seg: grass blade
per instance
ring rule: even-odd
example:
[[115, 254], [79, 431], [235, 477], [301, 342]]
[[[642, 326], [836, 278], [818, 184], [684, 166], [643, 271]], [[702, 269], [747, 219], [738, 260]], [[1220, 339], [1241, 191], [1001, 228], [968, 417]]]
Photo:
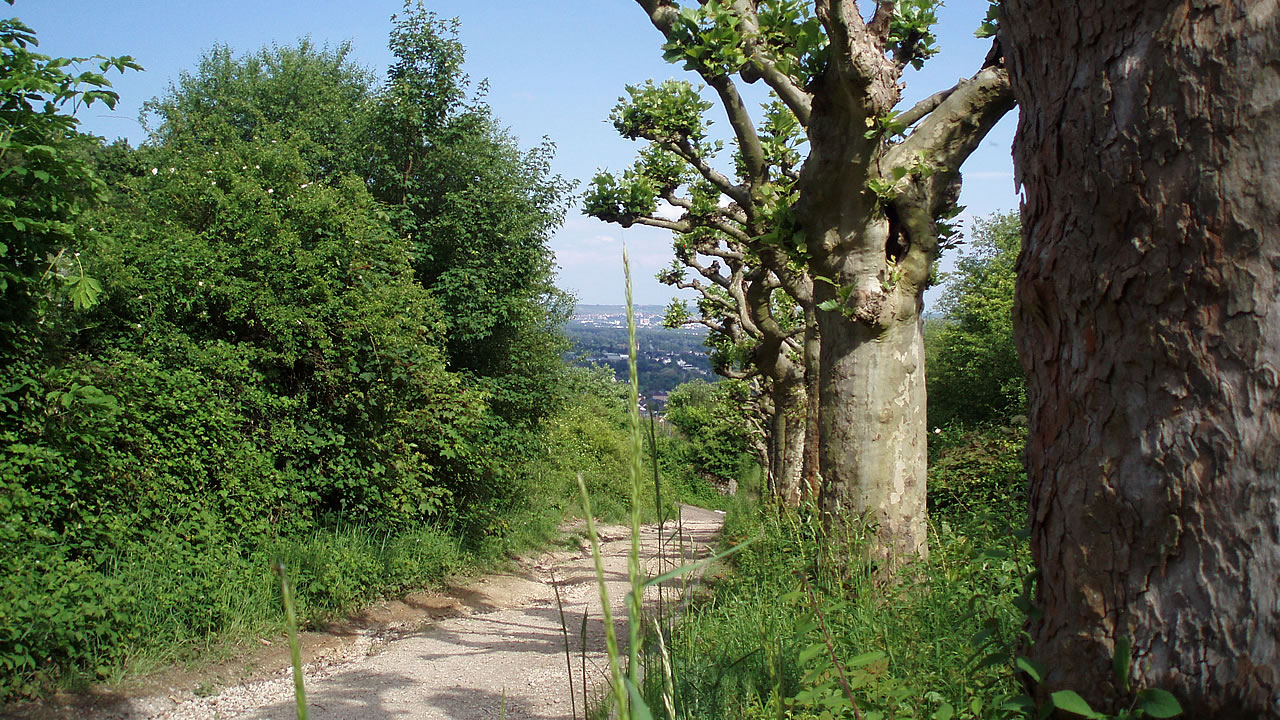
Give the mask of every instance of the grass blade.
[[308, 713], [302, 669], [300, 647], [298, 639], [295, 606], [291, 586], [283, 560], [277, 560], [274, 564], [274, 569], [280, 577], [282, 596], [288, 633], [295, 689], [295, 700], [298, 720], [308, 720]]

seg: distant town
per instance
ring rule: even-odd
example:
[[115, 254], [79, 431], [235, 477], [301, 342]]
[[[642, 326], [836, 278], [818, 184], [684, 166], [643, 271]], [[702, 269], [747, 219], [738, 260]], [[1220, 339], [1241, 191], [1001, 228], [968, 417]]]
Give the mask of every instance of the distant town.
[[[572, 322], [583, 327], [610, 327], [627, 328], [626, 306], [614, 305], [588, 305], [580, 304], [576, 306]], [[633, 312], [638, 328], [662, 328], [666, 312], [665, 306], [657, 305], [636, 305]], [[674, 329], [674, 331], [696, 334], [705, 334], [701, 329], [693, 328]]]
[[[677, 385], [696, 379], [714, 381], [704, 340], [707, 332], [701, 327], [671, 329], [663, 327], [665, 306], [646, 305], [633, 308], [637, 331], [638, 368], [641, 395], [653, 398], [659, 407], [664, 403], [666, 394]], [[627, 323], [625, 307], [612, 305], [578, 305], [572, 318], [565, 328], [566, 334], [576, 345], [568, 359], [579, 365], [606, 365], [612, 368], [620, 381], [628, 377]]]

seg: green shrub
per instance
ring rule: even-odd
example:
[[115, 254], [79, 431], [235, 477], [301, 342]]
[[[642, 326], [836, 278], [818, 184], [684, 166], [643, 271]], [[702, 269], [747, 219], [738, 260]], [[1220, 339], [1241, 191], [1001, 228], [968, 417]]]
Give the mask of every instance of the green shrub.
[[1016, 528], [1026, 525], [1027, 480], [1022, 455], [1027, 433], [1024, 426], [997, 426], [981, 430], [943, 429], [930, 435], [928, 502], [931, 519], [937, 522], [946, 521], [958, 527], [967, 527], [978, 522], [987, 522], [997, 526]]
[[932, 426], [1001, 424], [1026, 411], [1026, 384], [1012, 333], [1012, 310], [1014, 302], [1015, 266], [1021, 243], [1021, 227], [1016, 213], [997, 213], [976, 223], [971, 253], [958, 259], [956, 270], [948, 275], [939, 307], [942, 316], [926, 323], [926, 362], [929, 399], [929, 422]]

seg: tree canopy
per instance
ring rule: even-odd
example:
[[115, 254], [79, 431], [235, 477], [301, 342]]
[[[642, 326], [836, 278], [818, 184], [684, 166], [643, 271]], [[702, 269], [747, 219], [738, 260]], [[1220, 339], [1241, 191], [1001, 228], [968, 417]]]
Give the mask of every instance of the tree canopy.
[[[998, 43], [973, 76], [908, 107], [901, 107], [903, 70], [919, 67], [936, 53], [936, 0], [880, 2], [864, 16], [855, 2], [714, 0], [693, 4], [636, 0], [643, 13], [664, 38], [663, 56], [698, 76], [727, 117], [734, 143], [728, 159], [720, 157], [724, 147], [708, 136], [706, 114], [713, 106], [691, 82], [678, 80], [629, 86], [610, 118], [623, 137], [648, 141], [629, 170], [597, 175], [585, 203], [585, 211], [607, 221], [667, 228], [678, 234], [678, 259], [700, 273], [704, 266], [730, 298], [735, 287], [733, 257], [757, 276], [758, 308], [774, 307], [773, 293], [782, 293], [807, 311], [805, 365], [811, 369], [808, 395], [817, 394], [819, 497], [828, 510], [865, 519], [877, 528], [881, 542], [873, 554], [890, 565], [910, 555], [926, 555], [925, 504], [926, 429], [921, 306], [937, 255], [952, 241], [961, 164], [1014, 103]], [[739, 90], [738, 81], [766, 84], [772, 99], [754, 116]], [[738, 321], [768, 319], [738, 304]], [[676, 218], [658, 211], [660, 200], [677, 210]]]

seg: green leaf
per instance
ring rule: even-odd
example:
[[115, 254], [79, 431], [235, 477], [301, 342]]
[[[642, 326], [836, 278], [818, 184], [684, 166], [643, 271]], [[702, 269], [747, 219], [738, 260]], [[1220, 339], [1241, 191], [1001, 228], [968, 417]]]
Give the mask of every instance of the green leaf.
[[754, 539], [745, 541], [722, 552], [706, 558], [695, 563], [687, 564], [651, 579], [646, 582], [643, 587], [647, 588], [653, 586], [695, 570], [705, 567], [711, 563], [728, 557], [741, 551], [753, 543]]
[[630, 716], [631, 720], [653, 720], [652, 715], [640, 692], [628, 677], [623, 679], [630, 699]]
[[799, 655], [797, 660], [798, 664], [803, 666], [825, 651], [826, 647], [825, 643], [815, 643], [804, 649]]
[[1051, 702], [1055, 708], [1091, 719], [1101, 719], [1106, 717], [1093, 710], [1089, 704], [1077, 693], [1071, 690], [1064, 690], [1051, 693]]
[[1127, 693], [1130, 686], [1131, 654], [1132, 644], [1128, 637], [1122, 635], [1116, 639], [1112, 663], [1113, 671], [1116, 679], [1122, 690]]
[[1169, 692], [1159, 688], [1142, 689], [1138, 694], [1138, 706], [1149, 715], [1156, 718], [1173, 718], [1181, 715], [1183, 710], [1178, 700]]
[[885, 653], [877, 650], [863, 653], [853, 658], [848, 661], [848, 667], [855, 668], [866, 666], [878, 661], [886, 657]]
[[1024, 672], [1036, 683], [1042, 683], [1047, 669], [1041, 664], [1028, 658], [1019, 656], [1015, 661], [1016, 667]]
[[822, 310], [827, 311], [833, 311], [839, 308], [839, 302], [835, 299], [829, 299], [818, 304], [817, 307]]
[[954, 707], [948, 702], [944, 702], [941, 706], [932, 716], [932, 720], [951, 720], [954, 716]]

